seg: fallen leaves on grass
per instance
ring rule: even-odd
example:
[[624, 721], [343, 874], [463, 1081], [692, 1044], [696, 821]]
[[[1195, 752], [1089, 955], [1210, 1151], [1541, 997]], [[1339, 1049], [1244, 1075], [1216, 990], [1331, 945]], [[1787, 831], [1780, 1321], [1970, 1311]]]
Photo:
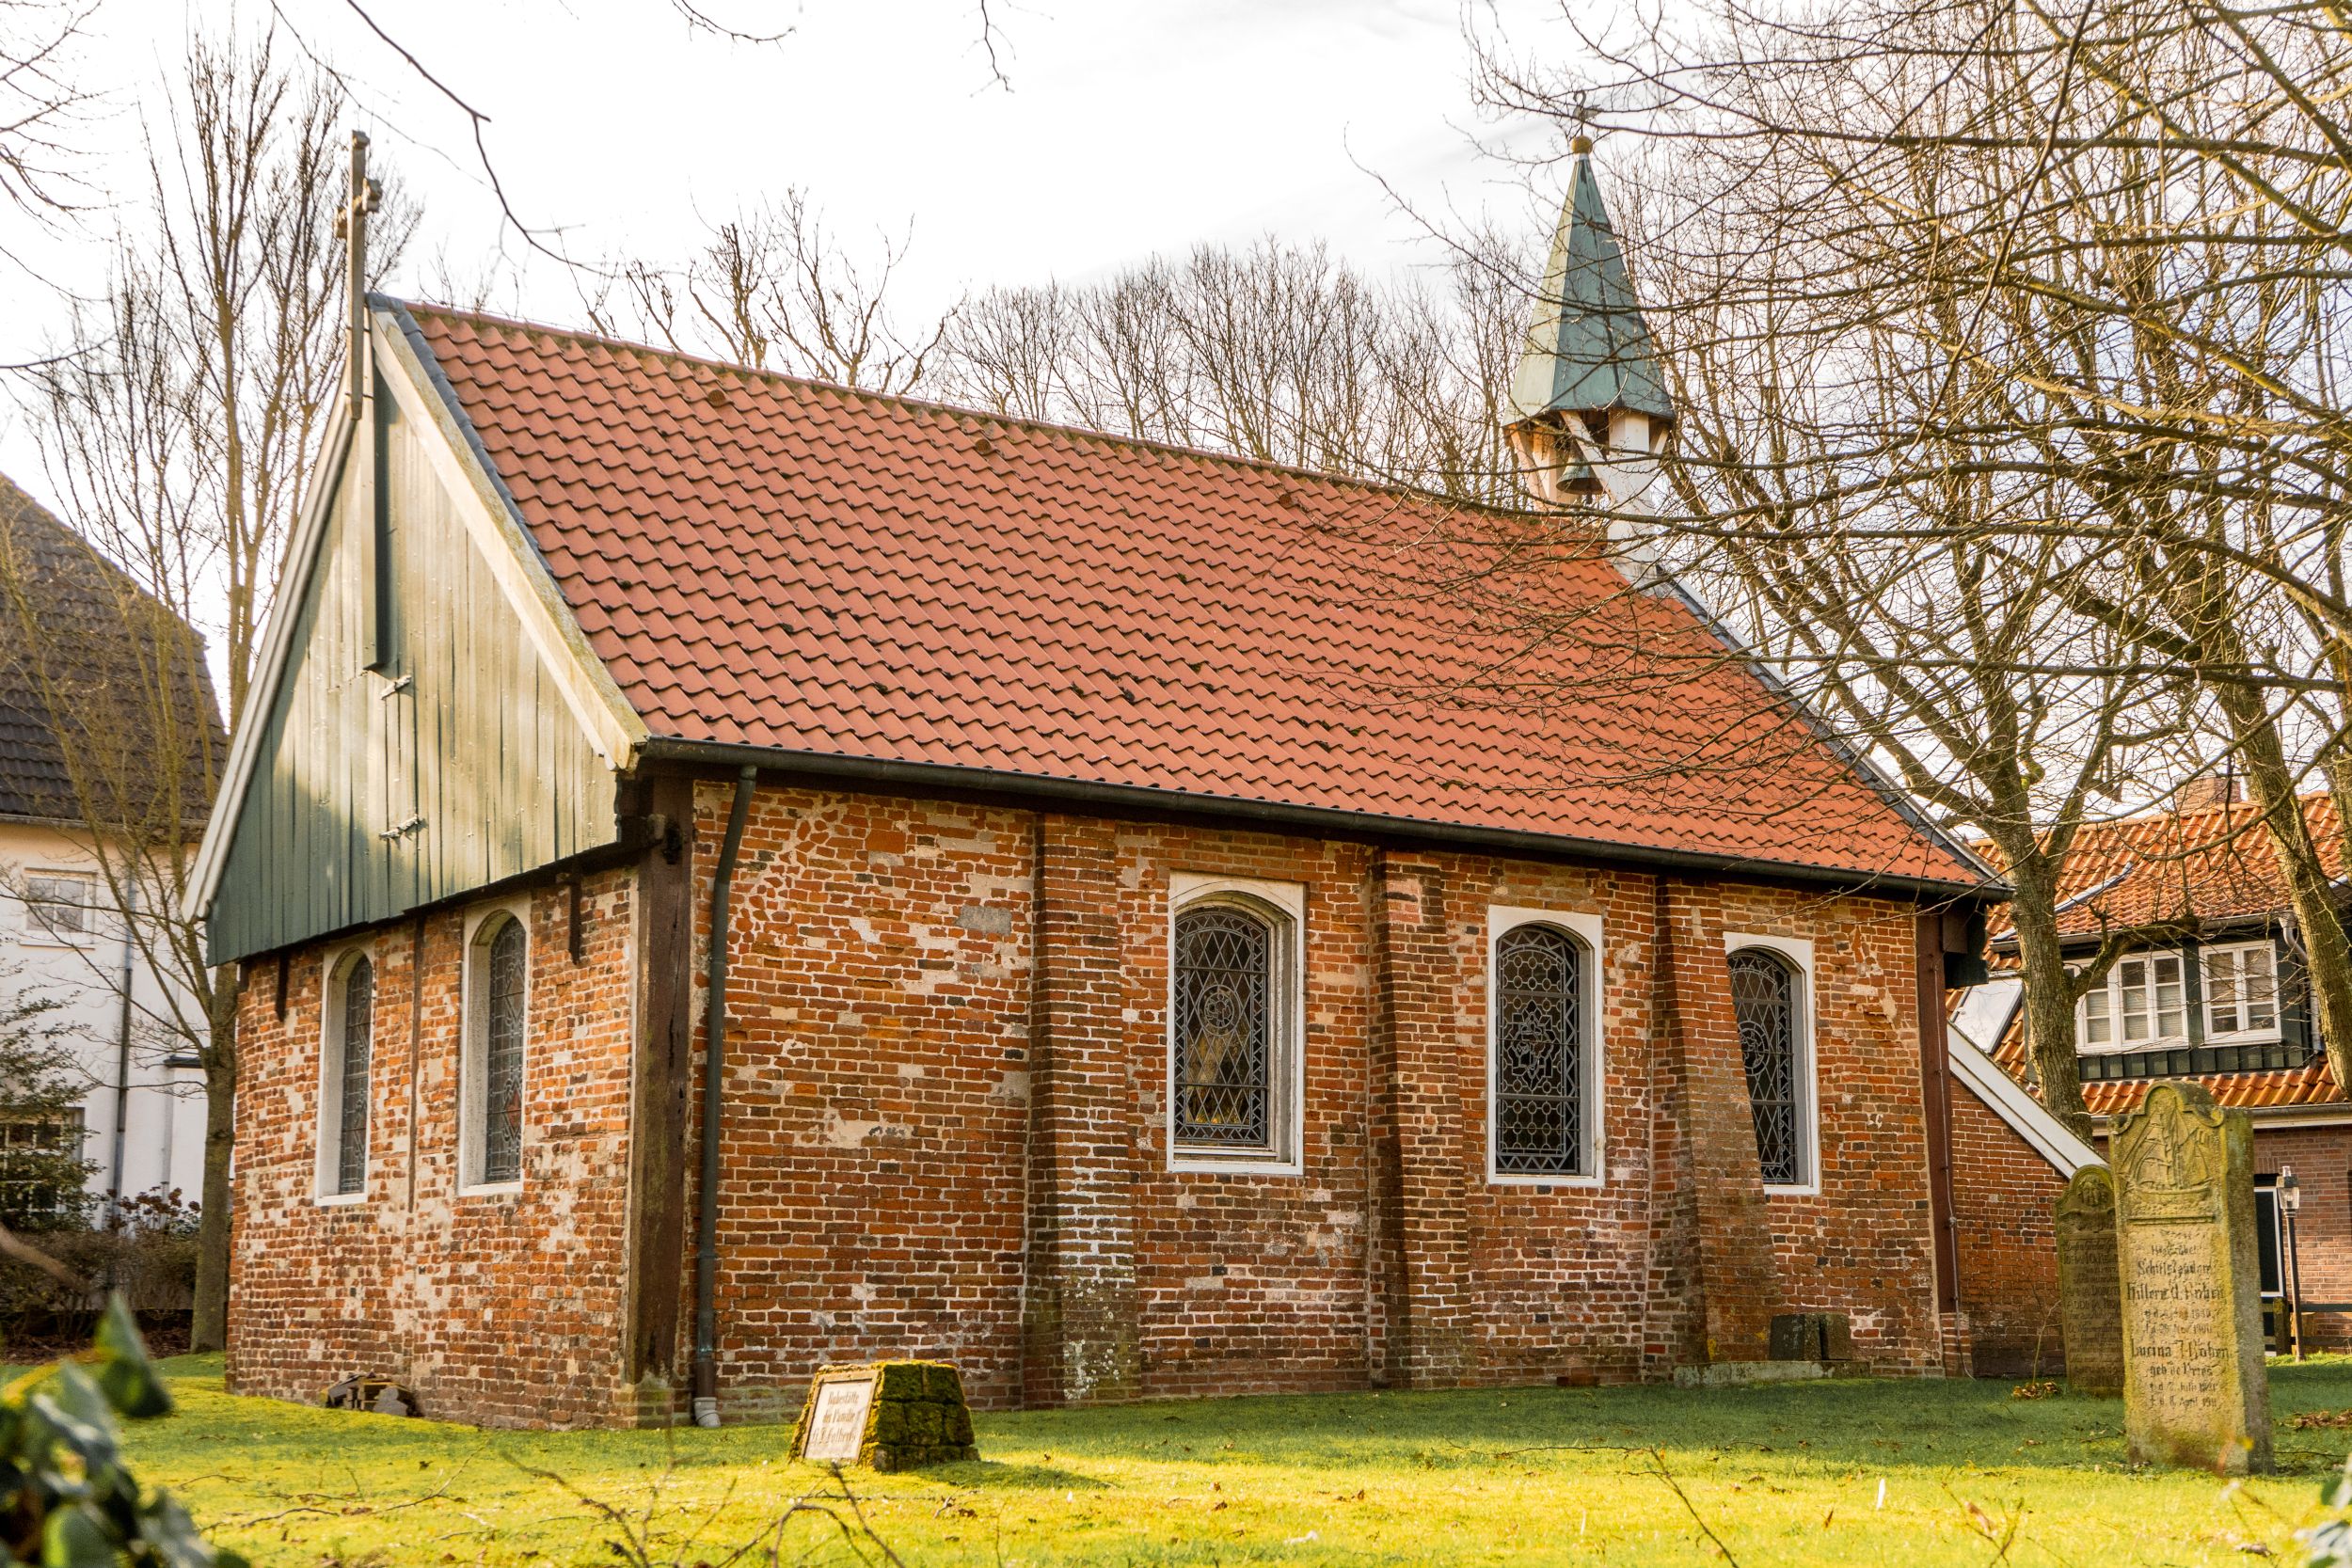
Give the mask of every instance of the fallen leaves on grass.
[[2060, 1392], [2060, 1384], [2051, 1380], [2039, 1380], [2014, 1386], [2010, 1393], [2010, 1399], [2021, 1401], [2038, 1401], [2055, 1397]]
[[2294, 1430], [2332, 1429], [2352, 1428], [2352, 1409], [2337, 1411], [2298, 1412], [2288, 1418], [2286, 1425]]

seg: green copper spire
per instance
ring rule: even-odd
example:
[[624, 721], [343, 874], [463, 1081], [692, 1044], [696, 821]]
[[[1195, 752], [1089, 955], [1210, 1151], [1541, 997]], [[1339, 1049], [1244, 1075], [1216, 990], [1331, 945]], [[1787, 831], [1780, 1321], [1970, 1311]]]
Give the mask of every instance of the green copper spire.
[[1580, 136], [1572, 181], [1524, 350], [1512, 383], [1510, 400], [1517, 418], [1527, 421], [1553, 413], [1601, 412], [1619, 407], [1670, 422], [1676, 415], [1590, 164], [1589, 143]]

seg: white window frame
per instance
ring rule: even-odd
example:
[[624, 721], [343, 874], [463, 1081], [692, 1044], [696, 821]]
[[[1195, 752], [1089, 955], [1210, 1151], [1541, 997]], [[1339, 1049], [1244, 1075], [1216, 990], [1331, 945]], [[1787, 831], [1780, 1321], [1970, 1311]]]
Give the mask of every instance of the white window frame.
[[520, 899], [485, 906], [468, 913], [464, 933], [463, 996], [458, 1106], [458, 1196], [512, 1195], [523, 1189], [528, 1158], [518, 1163], [518, 1174], [511, 1180], [493, 1182], [479, 1180], [485, 1159], [486, 1079], [486, 973], [489, 942], [499, 922], [511, 918], [522, 927], [525, 945], [524, 978], [524, 1054], [520, 1081], [523, 1142], [527, 1152], [534, 949], [531, 930], [529, 899]]
[[[2181, 949], [2151, 948], [2122, 954], [2109, 967], [2102, 981], [2110, 1024], [2110, 1040], [2096, 1044], [2089, 1039], [2089, 991], [2076, 1002], [2077, 1053], [2105, 1055], [2185, 1048], [2189, 1044], [2188, 1022], [2192, 1010], [2188, 995], [2189, 955]], [[2156, 983], [2153, 974], [2153, 961], [2167, 958], [2174, 958], [2181, 967], [2183, 999], [2182, 1034], [2132, 1040], [2125, 1037], [2122, 1001], [2124, 965], [2137, 960], [2150, 963], [2151, 1020], [2161, 1021], [2161, 1006], [2153, 1006]]]
[[[2199, 954], [2200, 1003], [2207, 1043], [2233, 1044], [2275, 1042], [2282, 1037], [2282, 1010], [2277, 949], [2268, 939], [2216, 943], [2201, 947]], [[2227, 957], [2234, 960], [2238, 954], [2259, 951], [2265, 955], [2270, 965], [2272, 1023], [2266, 1026], [2244, 1029], [2217, 1030], [2213, 1027], [2212, 998], [2212, 965], [2214, 958]], [[2233, 973], [2233, 981], [2243, 977]]]
[[[1176, 872], [1170, 874], [1165, 935], [1167, 976], [1161, 1080], [1168, 1170], [1178, 1173], [1242, 1173], [1295, 1177], [1304, 1175], [1305, 1021], [1306, 888], [1301, 883]], [[1269, 1148], [1221, 1153], [1198, 1146], [1179, 1146], [1176, 1135], [1176, 924], [1182, 911], [1206, 902], [1237, 906], [1272, 927], [1269, 952]]]
[[[363, 958], [375, 967], [377, 960], [373, 942], [363, 942], [338, 949], [323, 963], [320, 994], [319, 1065], [314, 1197], [321, 1206], [351, 1205], [366, 1201], [373, 1177], [373, 1103], [370, 1095], [369, 1143], [359, 1190], [346, 1195], [335, 1191], [341, 1158], [341, 1093], [342, 1085], [345, 987], [354, 964]], [[374, 1054], [374, 1040], [371, 1027], [371, 1077]]]
[[[1571, 1188], [1596, 1190], [1606, 1186], [1606, 1046], [1601, 1034], [1602, 1000], [1606, 973], [1603, 920], [1599, 914], [1569, 910], [1500, 905], [1488, 907], [1486, 960], [1486, 1173], [1489, 1186]], [[1500, 940], [1510, 931], [1528, 925], [1546, 925], [1566, 932], [1581, 945], [1586, 969], [1581, 978], [1581, 1037], [1584, 1053], [1580, 1079], [1584, 1102], [1582, 1174], [1504, 1173], [1498, 1170], [1499, 1119], [1499, 1047], [1501, 1005], [1497, 955]]]
[[1724, 933], [1725, 958], [1742, 950], [1765, 950], [1783, 959], [1796, 972], [1799, 989], [1794, 1043], [1800, 1058], [1793, 1075], [1798, 1093], [1799, 1158], [1803, 1180], [1794, 1183], [1764, 1182], [1763, 1189], [1770, 1196], [1813, 1196], [1820, 1194], [1820, 1108], [1816, 1024], [1817, 994], [1814, 942], [1810, 940], [1764, 933]]
[[[96, 924], [101, 895], [97, 873], [88, 870], [66, 867], [29, 866], [23, 869], [15, 894], [22, 914], [21, 942], [25, 945], [77, 948], [94, 943], [101, 936]], [[83, 887], [82, 926], [79, 930], [58, 930], [48, 925], [38, 910], [48, 901], [34, 899], [30, 885], [35, 879], [73, 881]]]

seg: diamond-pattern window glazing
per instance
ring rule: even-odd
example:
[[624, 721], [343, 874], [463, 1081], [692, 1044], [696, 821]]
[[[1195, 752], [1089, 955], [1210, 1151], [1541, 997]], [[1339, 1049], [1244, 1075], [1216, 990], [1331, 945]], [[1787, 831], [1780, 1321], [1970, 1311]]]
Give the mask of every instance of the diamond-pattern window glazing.
[[340, 1082], [337, 1086], [338, 1135], [335, 1195], [343, 1196], [363, 1191], [366, 1173], [373, 990], [373, 964], [363, 956], [352, 964], [343, 980], [342, 1002]]
[[1495, 1166], [1499, 1175], [1586, 1175], [1581, 947], [1566, 932], [1545, 925], [1524, 925], [1505, 932], [1496, 942]]
[[1800, 1000], [1797, 974], [1788, 963], [1771, 953], [1747, 948], [1729, 957], [1733, 1002], [1750, 1094], [1762, 1180], [1769, 1183], [1796, 1185], [1805, 1180], [1800, 1121], [1800, 1055], [1797, 1032]]
[[1174, 930], [1173, 1061], [1175, 1143], [1220, 1151], [1264, 1149], [1271, 1148], [1273, 1045], [1271, 1004], [1274, 931], [1266, 922], [1236, 907], [1211, 905], [1179, 912]]
[[522, 1083], [524, 1058], [526, 937], [519, 921], [505, 919], [489, 943], [485, 1012], [482, 1182], [507, 1182], [520, 1180]]

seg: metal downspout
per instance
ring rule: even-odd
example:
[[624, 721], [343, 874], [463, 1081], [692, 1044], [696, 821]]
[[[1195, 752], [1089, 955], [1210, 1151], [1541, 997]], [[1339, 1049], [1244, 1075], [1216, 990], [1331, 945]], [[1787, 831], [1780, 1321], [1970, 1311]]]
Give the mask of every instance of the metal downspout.
[[695, 1333], [692, 1370], [692, 1417], [697, 1427], [719, 1427], [715, 1354], [715, 1296], [723, 1075], [731, 884], [756, 776], [756, 768], [745, 765], [739, 773], [726, 832], [714, 873], [707, 967], [706, 1053], [701, 1117], [695, 1283]]
[[124, 878], [123, 927], [120, 972], [119, 1009], [109, 1198], [109, 1220], [120, 1216], [125, 1175], [127, 1110], [129, 1105], [135, 976], [135, 930], [137, 903], [137, 880], [135, 875]]

